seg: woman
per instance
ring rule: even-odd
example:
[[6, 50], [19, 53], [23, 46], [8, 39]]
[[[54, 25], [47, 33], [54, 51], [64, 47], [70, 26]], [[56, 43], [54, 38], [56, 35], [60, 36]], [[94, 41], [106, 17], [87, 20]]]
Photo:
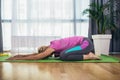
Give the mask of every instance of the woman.
[[43, 46], [39, 48], [38, 49], [38, 53], [40, 54], [33, 53], [35, 54], [23, 55], [18, 55], [8, 58], [8, 60], [36, 60], [43, 59], [53, 54], [53, 53], [56, 54], [56, 53], [60, 55], [61, 56], [59, 56], [61, 60], [72, 61], [82, 60], [86, 60], [91, 59], [89, 60], [97, 59], [101, 59], [93, 53], [91, 52], [93, 49], [93, 45], [91, 41], [87, 38], [82, 36], [72, 36], [74, 37], [62, 38], [64, 39], [55, 40], [51, 41], [49, 46]]

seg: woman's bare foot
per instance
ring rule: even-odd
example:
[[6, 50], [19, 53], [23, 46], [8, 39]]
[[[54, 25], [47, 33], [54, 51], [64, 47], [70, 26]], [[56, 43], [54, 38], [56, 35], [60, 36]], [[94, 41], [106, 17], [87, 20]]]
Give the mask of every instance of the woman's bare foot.
[[88, 54], [83, 56], [85, 60], [86, 59], [95, 60], [100, 60], [100, 58], [96, 55], [93, 53], [92, 52], [88, 53]]

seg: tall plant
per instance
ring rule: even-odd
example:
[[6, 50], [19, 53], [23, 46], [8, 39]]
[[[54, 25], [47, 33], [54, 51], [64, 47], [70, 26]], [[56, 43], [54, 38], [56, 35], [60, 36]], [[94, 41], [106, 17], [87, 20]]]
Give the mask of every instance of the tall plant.
[[[106, 30], [115, 30], [116, 28], [116, 26], [114, 22], [112, 22], [111, 17], [111, 13], [110, 15], [109, 9], [111, 5], [111, 0], [108, 1], [104, 4], [101, 5], [94, 2], [95, 3], [91, 3], [89, 6], [91, 7], [89, 9], [85, 9], [83, 12], [83, 14], [89, 14], [89, 17], [93, 19], [96, 23], [97, 27], [97, 30], [98, 34], [105, 34]], [[115, 17], [114, 15], [113, 17]]]

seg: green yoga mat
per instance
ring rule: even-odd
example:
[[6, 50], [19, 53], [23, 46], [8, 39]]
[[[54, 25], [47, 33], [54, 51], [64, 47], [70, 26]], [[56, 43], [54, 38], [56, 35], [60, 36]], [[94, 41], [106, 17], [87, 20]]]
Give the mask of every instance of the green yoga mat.
[[1, 56], [0, 58], [0, 62], [85, 62], [89, 63], [92, 62], [90, 63], [95, 62], [101, 63], [99, 62], [103, 63], [107, 63], [111, 62], [112, 63], [116, 62], [120, 62], [120, 59], [112, 56], [102, 55], [100, 56], [101, 60], [91, 60], [77, 61], [62, 61], [58, 59], [60, 58], [56, 58], [50, 57], [46, 59], [40, 60], [5, 60], [10, 57], [6, 56]]

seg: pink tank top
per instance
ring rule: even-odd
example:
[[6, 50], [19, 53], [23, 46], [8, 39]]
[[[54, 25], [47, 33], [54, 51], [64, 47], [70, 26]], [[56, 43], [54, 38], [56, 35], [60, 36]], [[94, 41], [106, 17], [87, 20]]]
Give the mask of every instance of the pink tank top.
[[82, 36], [73, 36], [75, 37], [70, 37], [57, 40], [54, 40], [50, 42], [50, 47], [56, 50], [54, 51], [56, 52], [60, 52], [64, 50], [68, 49], [77, 45], [80, 45], [82, 42], [84, 37]]

